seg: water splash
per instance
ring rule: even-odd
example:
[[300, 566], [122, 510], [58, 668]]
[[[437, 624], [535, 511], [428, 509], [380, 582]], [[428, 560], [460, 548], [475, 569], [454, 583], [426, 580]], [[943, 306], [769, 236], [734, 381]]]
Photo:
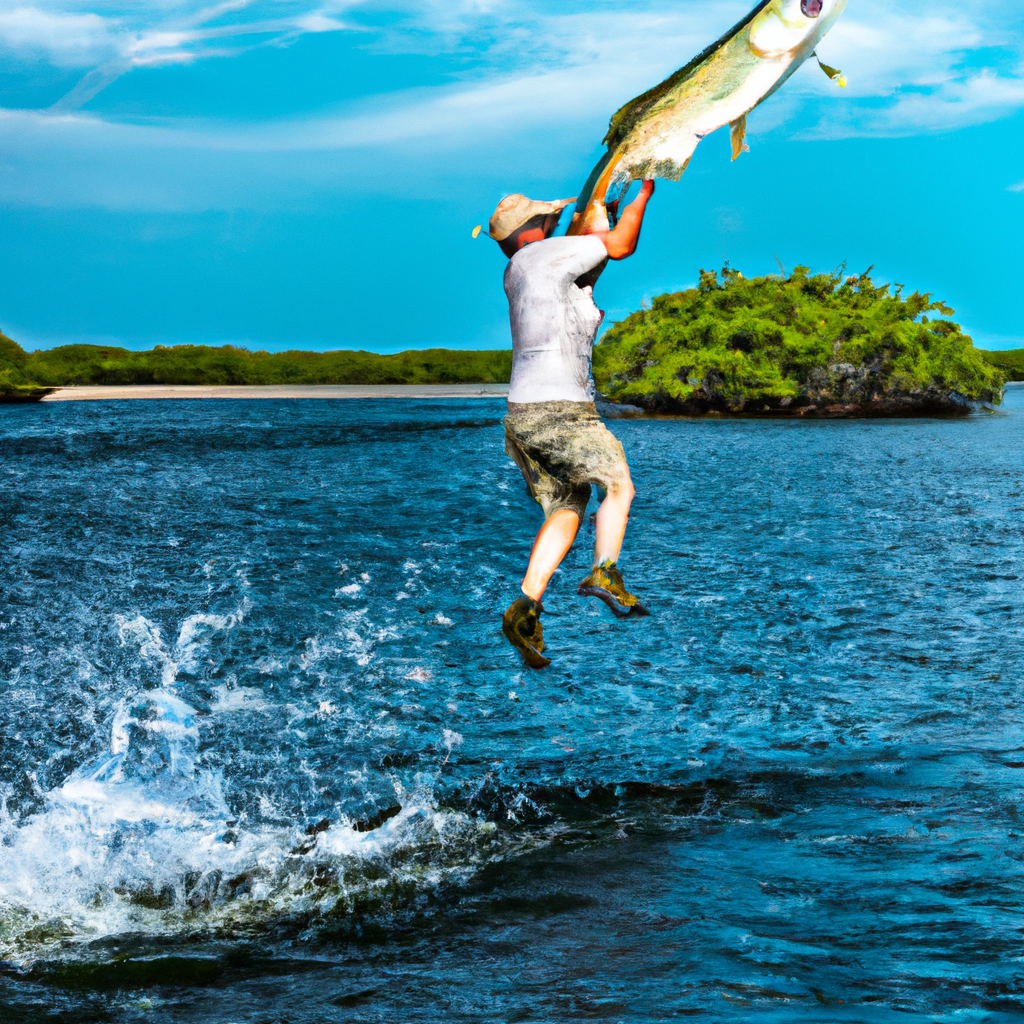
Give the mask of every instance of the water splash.
[[[213, 638], [238, 626], [249, 607], [246, 602], [232, 614], [196, 613], [184, 618], [172, 645], [165, 642], [160, 628], [143, 615], [116, 618], [120, 643], [137, 649], [140, 663], [156, 671], [160, 685], [119, 701], [110, 721], [108, 746], [45, 795], [43, 809], [18, 822], [0, 804], [0, 956], [15, 962], [31, 960], [50, 947], [129, 933], [224, 932], [265, 926], [269, 920], [330, 920], [337, 930], [339, 913], [358, 905], [361, 913], [396, 912], [409, 893], [476, 870], [480, 864], [503, 855], [506, 844], [491, 824], [438, 806], [427, 777], [411, 791], [392, 778], [389, 809], [367, 819], [358, 817], [358, 802], [309, 828], [302, 822], [248, 821], [228, 804], [222, 771], [204, 765], [200, 722], [205, 716], [182, 697], [181, 675], [196, 671]], [[371, 624], [364, 613], [346, 614], [337, 634], [341, 645], [310, 640], [298, 664], [311, 674], [329, 653], [365, 666], [374, 646], [389, 634]], [[244, 713], [248, 702], [229, 698], [240, 691], [220, 688], [209, 712]], [[445, 744], [450, 754], [462, 738], [445, 729]], [[281, 817], [266, 796], [259, 797], [268, 817]], [[323, 718], [338, 711], [328, 700], [317, 711]], [[366, 772], [351, 772], [357, 782]]]
[[143, 663], [154, 666], [160, 671], [160, 685], [165, 688], [174, 687], [181, 672], [191, 673], [196, 670], [199, 657], [214, 634], [230, 630], [242, 622], [251, 605], [247, 597], [234, 612], [224, 615], [205, 613], [192, 614], [181, 623], [176, 640], [169, 651], [165, 645], [160, 628], [141, 614], [129, 619], [119, 613], [116, 618], [121, 646], [136, 646]]
[[189, 825], [227, 814], [217, 775], [197, 771], [199, 731], [195, 721], [195, 709], [167, 690], [161, 689], [142, 693], [130, 702], [123, 702], [116, 712], [111, 728], [109, 752], [74, 772], [53, 796], [53, 801], [83, 808], [93, 822], [158, 821]]

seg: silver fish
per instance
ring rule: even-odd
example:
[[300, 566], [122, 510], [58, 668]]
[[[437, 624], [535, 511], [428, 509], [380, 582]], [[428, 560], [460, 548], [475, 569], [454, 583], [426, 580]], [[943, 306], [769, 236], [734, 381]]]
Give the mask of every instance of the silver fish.
[[[625, 190], [633, 179], [656, 177], [679, 180], [701, 138], [729, 123], [734, 160], [745, 148], [746, 115], [781, 86], [811, 54], [845, 8], [847, 0], [763, 0], [741, 22], [666, 80], [628, 103], [615, 113], [604, 141], [608, 148], [582, 189], [568, 234], [608, 229], [606, 198], [612, 189]], [[837, 70], [823, 66], [830, 78], [839, 76]]]

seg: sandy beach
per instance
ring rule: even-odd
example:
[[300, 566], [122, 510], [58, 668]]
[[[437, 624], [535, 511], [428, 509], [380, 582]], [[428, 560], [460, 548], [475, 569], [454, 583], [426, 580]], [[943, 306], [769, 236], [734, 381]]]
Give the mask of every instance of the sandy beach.
[[449, 385], [313, 385], [297, 386], [275, 385], [266, 386], [156, 385], [134, 386], [80, 386], [61, 388], [44, 398], [43, 402], [142, 399], [354, 399], [377, 398], [434, 399], [465, 398], [505, 398], [508, 393], [508, 384], [453, 384]]

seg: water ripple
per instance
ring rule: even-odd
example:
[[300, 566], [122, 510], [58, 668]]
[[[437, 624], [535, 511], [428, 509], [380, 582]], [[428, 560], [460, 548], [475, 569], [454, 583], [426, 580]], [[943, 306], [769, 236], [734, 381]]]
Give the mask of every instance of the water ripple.
[[27, 1019], [268, 1020], [469, 1020], [648, 1020], [685, 1014], [725, 1020], [1012, 1020], [1024, 1012], [1019, 953], [1024, 787], [1021, 615], [1024, 389], [1012, 389], [1004, 412], [980, 419], [871, 422], [621, 421], [612, 425], [627, 447], [639, 492], [622, 565], [655, 614], [623, 623], [574, 594], [589, 565], [589, 526], [546, 597], [552, 669], [528, 674], [499, 636], [499, 614], [513, 596], [539, 515], [501, 449], [501, 402], [236, 402], [72, 403], [0, 410], [5, 576], [0, 588], [0, 956], [0, 1002]]

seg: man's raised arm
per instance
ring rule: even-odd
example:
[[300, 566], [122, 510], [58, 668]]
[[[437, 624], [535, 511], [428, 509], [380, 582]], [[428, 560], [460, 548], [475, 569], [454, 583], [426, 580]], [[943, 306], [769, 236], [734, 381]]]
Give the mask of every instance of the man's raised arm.
[[632, 255], [636, 248], [647, 203], [654, 190], [654, 181], [649, 179], [644, 181], [637, 197], [623, 212], [615, 229], [605, 232], [594, 232], [604, 243], [611, 259], [620, 260]]

